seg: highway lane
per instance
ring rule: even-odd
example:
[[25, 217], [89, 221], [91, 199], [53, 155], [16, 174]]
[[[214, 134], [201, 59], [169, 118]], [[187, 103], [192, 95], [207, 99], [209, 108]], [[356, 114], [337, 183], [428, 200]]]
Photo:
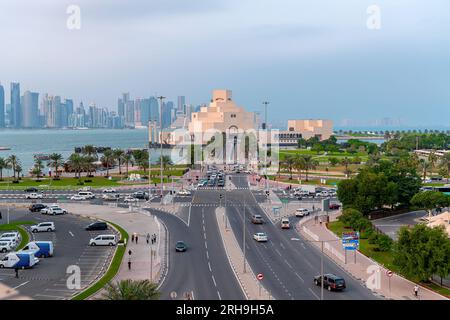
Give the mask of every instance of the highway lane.
[[[243, 204], [246, 204], [245, 216], [246, 232], [246, 256], [255, 273], [263, 273], [265, 277], [263, 283], [276, 299], [320, 299], [320, 287], [315, 286], [312, 278], [320, 273], [320, 251], [310, 243], [297, 234], [295, 230], [281, 230], [280, 226], [273, 224], [258, 205], [250, 190], [228, 191], [227, 198], [227, 214], [234, 232], [242, 249], [243, 229], [242, 217], [243, 213]], [[360, 283], [349, 275], [331, 260], [325, 256], [324, 261], [324, 272], [343, 276], [347, 283], [347, 289], [343, 292], [324, 292], [324, 299], [342, 300], [353, 299], [375, 299], [374, 295]], [[268, 243], [258, 243], [251, 238], [255, 232], [266, 232], [269, 238]], [[255, 225], [251, 223], [251, 214], [260, 214], [267, 223], [263, 225]], [[234, 184], [242, 189], [246, 184], [245, 176], [240, 175], [232, 177]]]
[[[180, 215], [188, 218], [183, 220], [176, 216], [152, 209], [147, 209], [164, 222], [169, 231], [169, 269], [161, 288], [163, 299], [170, 299], [170, 294], [174, 291], [179, 299], [187, 292], [192, 292], [194, 299], [207, 300], [244, 300], [245, 296], [229, 264], [219, 232], [215, 215], [215, 207], [192, 207], [181, 208], [186, 211]], [[192, 202], [198, 204], [210, 204], [218, 197], [215, 191], [196, 191]], [[175, 252], [175, 243], [180, 240], [185, 241], [189, 247], [186, 253]]]

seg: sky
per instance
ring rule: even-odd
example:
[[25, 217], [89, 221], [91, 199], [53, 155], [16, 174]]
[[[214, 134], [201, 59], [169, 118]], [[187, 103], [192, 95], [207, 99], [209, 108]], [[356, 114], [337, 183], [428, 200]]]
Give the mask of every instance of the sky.
[[[20, 81], [22, 92], [28, 90], [57, 95], [111, 109], [116, 109], [118, 97], [124, 92], [130, 92], [132, 98], [163, 95], [176, 102], [177, 95], [185, 95], [188, 103], [199, 104], [209, 102], [213, 88], [232, 89], [235, 102], [251, 111], [263, 111], [262, 101], [269, 101], [269, 122], [284, 123], [291, 118], [325, 118], [334, 120], [337, 125], [346, 123], [369, 124], [380, 118], [399, 119], [403, 125], [433, 125], [450, 126], [450, 2], [446, 0], [235, 0], [38, 0], [0, 0], [0, 81], [4, 86], [9, 102], [9, 82]], [[69, 5], [80, 6], [80, 29], [70, 30], [67, 26]], [[367, 28], [367, 20], [373, 18], [373, 11], [367, 9], [372, 5], [379, 7], [380, 29]]]

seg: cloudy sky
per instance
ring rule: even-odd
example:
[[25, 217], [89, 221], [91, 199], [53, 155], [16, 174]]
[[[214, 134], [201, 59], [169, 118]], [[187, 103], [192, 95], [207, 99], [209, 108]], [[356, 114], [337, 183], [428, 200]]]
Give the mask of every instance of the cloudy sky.
[[[232, 88], [235, 102], [253, 111], [262, 110], [262, 101], [270, 100], [269, 118], [280, 123], [289, 118], [331, 118], [339, 124], [344, 118], [366, 123], [384, 117], [401, 118], [405, 125], [450, 125], [450, 2], [446, 0], [205, 0], [26, 0], [0, 0], [0, 81], [5, 87], [7, 101], [9, 101], [9, 82], [19, 80], [22, 89], [55, 94], [114, 109], [121, 92], [130, 91], [132, 98], [160, 94], [175, 100], [177, 95], [185, 95], [189, 103], [198, 104], [209, 100], [213, 88]], [[69, 30], [66, 25], [69, 16], [66, 12], [68, 5], [78, 5], [81, 10], [81, 30]], [[368, 6], [377, 4], [381, 11], [381, 30], [367, 28]]]

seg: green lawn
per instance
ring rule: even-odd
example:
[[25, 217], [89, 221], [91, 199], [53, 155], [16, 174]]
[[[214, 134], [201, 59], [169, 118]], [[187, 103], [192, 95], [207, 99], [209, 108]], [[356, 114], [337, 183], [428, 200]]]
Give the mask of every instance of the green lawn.
[[21, 241], [19, 245], [16, 250], [18, 251], [19, 250], [23, 248], [29, 241], [29, 237], [28, 232], [21, 226], [26, 225], [31, 225], [36, 223], [29, 221], [15, 221], [9, 224], [4, 224], [0, 225], [0, 231], [17, 231], [20, 233], [21, 237]]
[[[110, 281], [115, 277], [120, 268], [121, 263], [126, 250], [126, 245], [119, 245], [116, 250], [115, 254], [109, 267], [107, 271], [100, 280], [99, 280], [93, 285], [77, 295], [72, 298], [72, 300], [83, 300], [88, 298], [93, 295], [100, 290]], [[128, 243], [129, 236], [127, 232], [120, 226], [110, 222], [107, 223], [114, 226], [120, 232], [121, 238], [125, 243]]]
[[[288, 177], [284, 178], [284, 176], [280, 181], [277, 176], [269, 176], [269, 179], [273, 181], [274, 181], [276, 177], [276, 181], [278, 181], [291, 184], [298, 184], [298, 179], [294, 178], [290, 181]], [[322, 184], [321, 184], [320, 179], [309, 179], [309, 181], [305, 181], [305, 176], [303, 175], [301, 182], [302, 184], [319, 185], [324, 185]], [[335, 179], [326, 179], [326, 183], [325, 185], [330, 186], [334, 186], [341, 180]]]
[[[30, 187], [36, 187], [43, 190], [48, 189], [69, 189], [73, 188], [77, 189], [86, 186], [90, 186], [96, 188], [111, 186], [120, 186], [119, 180], [114, 178], [110, 180], [104, 177], [94, 177], [92, 178], [82, 177], [80, 181], [85, 184], [81, 185], [78, 184], [79, 180], [71, 177], [66, 177], [59, 180], [46, 179], [42, 178], [40, 182], [35, 181], [35, 179], [28, 178], [24, 178], [19, 181], [19, 183], [13, 183], [9, 180], [0, 181], [0, 189], [9, 189], [7, 190], [19, 189], [17, 190], [24, 189]], [[86, 182], [86, 180], [90, 180], [93, 182]]]

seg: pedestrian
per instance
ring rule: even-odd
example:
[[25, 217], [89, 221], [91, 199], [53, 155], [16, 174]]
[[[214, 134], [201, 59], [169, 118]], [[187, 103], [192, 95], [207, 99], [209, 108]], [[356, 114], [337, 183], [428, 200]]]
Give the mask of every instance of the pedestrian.
[[128, 252], [129, 256], [133, 255], [132, 254], [131, 248]]
[[132, 237], [132, 243], [133, 243], [135, 238], [135, 234], [133, 232]]
[[15, 278], [19, 278], [19, 269], [17, 268], [15, 268]]
[[131, 258], [129, 258], [128, 263], [128, 269], [131, 270]]
[[418, 297], [419, 289], [418, 285], [416, 284], [414, 287], [414, 294], [416, 298]]
[[151, 234], [147, 233], [146, 240], [147, 244], [149, 244], [150, 239], [150, 235]]
[[157, 235], [155, 233], [154, 237], [154, 241], [156, 244], [157, 240]]
[[138, 243], [138, 237], [137, 233], [135, 237], [136, 243], [137, 245]]
[[313, 212], [315, 210], [315, 206], [313, 204], [312, 208]]
[[0, 210], [0, 221], [2, 218], [2, 214]]

